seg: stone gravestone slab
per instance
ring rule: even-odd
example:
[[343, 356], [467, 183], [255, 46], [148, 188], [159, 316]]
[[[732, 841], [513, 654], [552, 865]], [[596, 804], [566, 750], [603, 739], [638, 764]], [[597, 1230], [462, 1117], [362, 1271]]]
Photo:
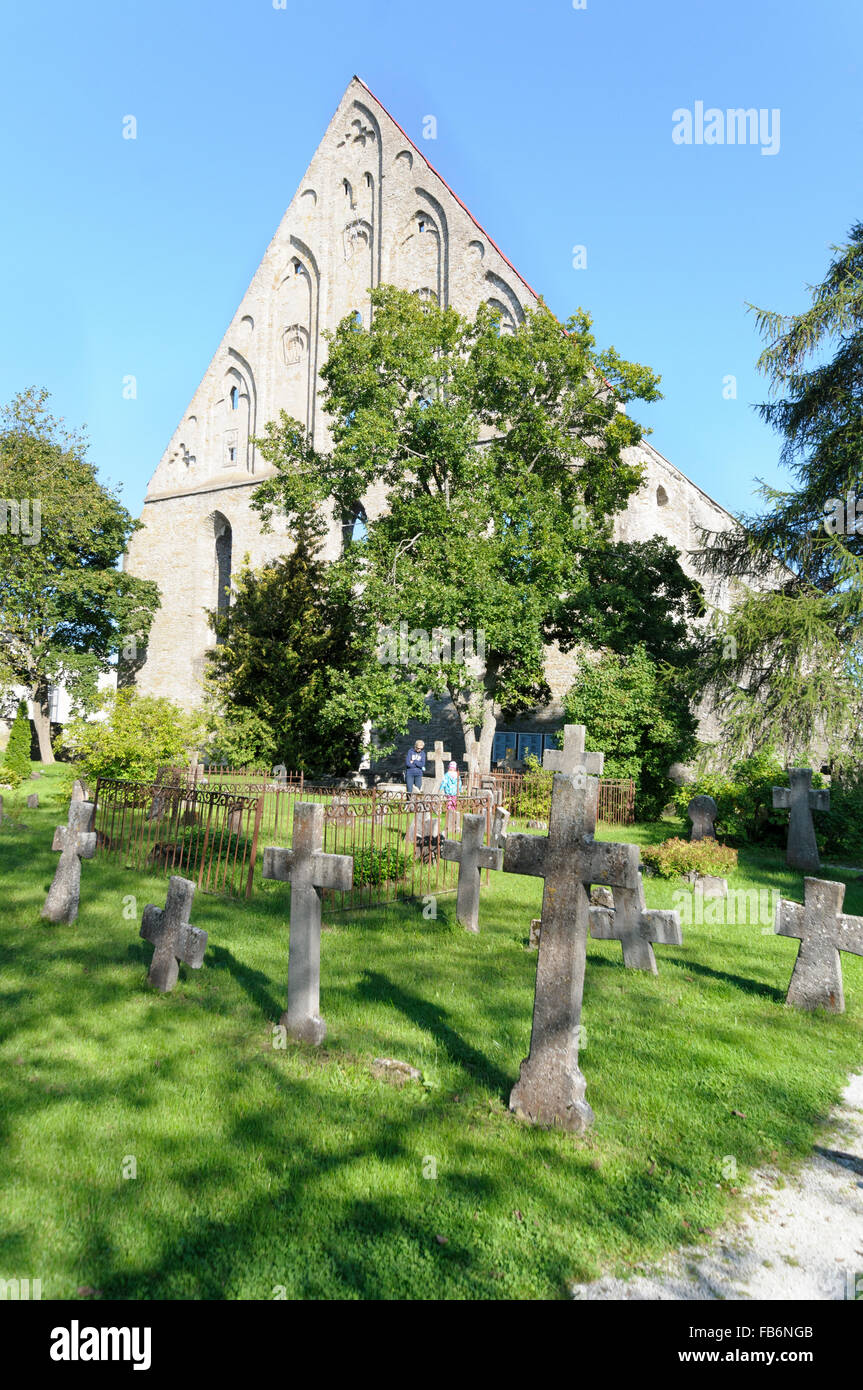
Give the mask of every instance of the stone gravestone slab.
[[148, 975], [148, 982], [162, 992], [170, 992], [178, 977], [179, 962], [183, 962], [193, 969], [200, 969], [204, 959], [209, 933], [191, 925], [189, 919], [195, 892], [195, 883], [178, 876], [172, 876], [169, 881], [165, 908], [161, 909], [151, 904], [144, 907], [140, 936], [154, 945], [155, 949]]
[[554, 775], [548, 835], [509, 834], [505, 840], [504, 871], [543, 876], [544, 886], [530, 1054], [521, 1064], [519, 1079], [510, 1096], [510, 1108], [533, 1123], [559, 1125], [571, 1131], [583, 1131], [592, 1123], [593, 1113], [585, 1098], [585, 1081], [578, 1064], [580, 1028], [589, 918], [588, 884], [597, 882], [618, 889], [637, 889], [640, 856], [636, 845], [594, 842], [599, 788], [598, 777], [579, 778], [578, 771]]
[[687, 808], [687, 813], [692, 823], [690, 839], [695, 842], [707, 838], [716, 838], [714, 825], [718, 809], [715, 800], [707, 795], [698, 795], [691, 800]]
[[546, 749], [543, 756], [543, 768], [557, 772], [578, 773], [580, 778], [591, 775], [600, 776], [604, 766], [604, 754], [599, 752], [585, 753], [586, 725], [565, 725], [564, 730], [564, 746], [562, 750]]
[[55, 831], [52, 850], [60, 853], [60, 860], [41, 914], [43, 919], [56, 923], [72, 924], [77, 919], [80, 897], [81, 860], [94, 858], [96, 850], [96, 835], [94, 830], [95, 806], [89, 802], [75, 802], [70, 805], [67, 826], [58, 826]]
[[499, 847], [483, 845], [487, 818], [481, 814], [465, 814], [463, 821], [461, 843], [447, 838], [442, 849], [442, 859], [459, 862], [456, 915], [458, 922], [471, 932], [479, 931], [478, 919], [481, 877], [481, 870], [485, 868], [501, 870], [503, 866], [503, 850]]
[[291, 883], [288, 1006], [280, 1022], [295, 1039], [319, 1045], [326, 1035], [326, 1025], [320, 1014], [320, 978], [321, 888], [348, 890], [353, 884], [353, 860], [351, 856], [323, 853], [324, 807], [320, 804], [297, 802], [294, 808], [292, 848], [267, 847], [264, 854], [263, 877]]
[[845, 1006], [840, 951], [863, 955], [863, 918], [842, 914], [845, 887], [842, 883], [806, 877], [804, 881], [804, 905], [779, 899], [774, 927], [776, 934], [799, 939], [800, 944], [786, 999], [786, 1003], [809, 1010], [819, 1007], [837, 1013], [844, 1012]]
[[27, 809], [38, 809], [39, 805], [39, 798], [37, 792], [27, 796]]
[[829, 789], [812, 789], [812, 770], [807, 768], [791, 768], [789, 772], [789, 788], [773, 787], [773, 807], [781, 809], [790, 809], [786, 856], [786, 861], [789, 866], [805, 873], [811, 873], [820, 868], [820, 864], [812, 816], [812, 810], [829, 810]]
[[510, 812], [501, 806], [497, 806], [494, 812], [490, 837], [490, 845], [495, 848], [502, 848], [507, 834], [510, 817]]
[[80, 779], [76, 779], [73, 784], [70, 798], [71, 802], [83, 801], [87, 799], [84, 786]]
[[635, 888], [619, 888], [614, 892], [613, 907], [594, 905], [590, 906], [590, 932], [594, 939], [621, 941], [624, 967], [657, 973], [657, 964], [652, 947], [653, 943], [682, 946], [682, 935], [679, 912], [666, 910], [647, 910], [642, 879], [640, 873]]

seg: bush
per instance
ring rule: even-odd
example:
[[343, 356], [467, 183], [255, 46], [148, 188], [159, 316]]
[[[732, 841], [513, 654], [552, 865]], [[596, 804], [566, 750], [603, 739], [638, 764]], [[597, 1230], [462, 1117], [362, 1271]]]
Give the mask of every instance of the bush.
[[409, 856], [392, 845], [382, 849], [370, 847], [354, 851], [353, 856], [354, 865], [353, 876], [354, 887], [368, 885], [378, 886], [388, 881], [401, 880], [406, 876], [409, 860]]
[[544, 769], [535, 755], [528, 754], [525, 759], [526, 771], [518, 787], [517, 815], [521, 818], [531, 818], [547, 820], [549, 816], [554, 772]]
[[181, 765], [188, 762], [200, 739], [200, 724], [197, 716], [188, 715], [169, 699], [138, 695], [133, 689], [116, 692], [105, 692], [100, 703], [106, 718], [94, 721], [76, 717], [66, 726], [61, 737], [62, 749], [69, 753], [76, 765], [76, 770], [92, 781], [100, 777], [143, 782], [154, 782], [160, 767]]
[[[779, 846], [786, 844], [788, 811], [773, 809], [773, 786], [788, 786], [787, 774], [772, 748], [734, 763], [729, 772], [722, 771], [710, 772], [699, 777], [695, 783], [676, 789], [674, 801], [682, 816], [686, 817], [686, 809], [692, 797], [702, 794], [710, 795], [717, 803], [716, 834], [737, 844], [754, 843]], [[821, 777], [816, 774], [813, 785], [823, 785]]]
[[5, 765], [0, 766], [0, 787], [2, 787], [14, 790], [20, 785], [23, 779], [15, 770]]
[[712, 840], [688, 841], [675, 836], [658, 845], [646, 846], [641, 849], [641, 857], [644, 863], [652, 867], [659, 876], [666, 878], [682, 876], [690, 872], [722, 876], [734, 871], [737, 867], [738, 853], [736, 849]]
[[649, 656], [644, 646], [638, 645], [627, 657], [608, 651], [595, 663], [586, 663], [578, 673], [565, 701], [566, 722], [587, 725], [587, 747], [605, 752], [604, 776], [615, 778], [633, 778], [636, 784], [636, 814], [639, 819], [657, 819], [675, 792], [667, 771], [675, 761], [686, 762], [695, 751], [697, 726], [683, 676], [671, 668], [663, 668]]
[[859, 857], [863, 852], [863, 772], [855, 770], [836, 774], [832, 779], [830, 789], [830, 808], [828, 812], [816, 812], [813, 817], [818, 845], [821, 852], [831, 856], [847, 854]]
[[3, 759], [4, 765], [22, 780], [29, 777], [31, 770], [30, 750], [31, 746], [31, 731], [26, 702], [22, 699], [18, 706]]

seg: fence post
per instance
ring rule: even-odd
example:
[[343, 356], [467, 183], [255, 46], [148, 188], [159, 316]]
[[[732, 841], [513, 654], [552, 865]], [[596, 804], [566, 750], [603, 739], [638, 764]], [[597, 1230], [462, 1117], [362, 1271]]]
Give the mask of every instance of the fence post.
[[252, 895], [254, 872], [257, 855], [260, 827], [263, 814], [266, 792], [260, 796], [257, 804], [247, 883], [246, 895], [247, 899]]

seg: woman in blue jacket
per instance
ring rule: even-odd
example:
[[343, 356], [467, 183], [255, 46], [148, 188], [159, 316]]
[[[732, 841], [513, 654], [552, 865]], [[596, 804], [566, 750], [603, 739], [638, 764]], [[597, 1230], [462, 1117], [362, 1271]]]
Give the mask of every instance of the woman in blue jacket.
[[426, 759], [425, 746], [423, 740], [417, 740], [411, 749], [407, 750], [405, 762], [405, 780], [408, 793], [420, 792], [422, 788], [422, 781], [426, 767]]

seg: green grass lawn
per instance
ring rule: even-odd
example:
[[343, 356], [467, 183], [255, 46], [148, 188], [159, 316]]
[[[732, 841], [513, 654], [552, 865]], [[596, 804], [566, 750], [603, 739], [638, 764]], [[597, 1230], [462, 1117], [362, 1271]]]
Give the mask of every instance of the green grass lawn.
[[[863, 959], [843, 957], [848, 1012], [842, 1017], [806, 1015], [783, 1006], [797, 943], [762, 932], [762, 924], [685, 928], [683, 948], [658, 947], [659, 977], [624, 971], [617, 943], [589, 943], [581, 1062], [597, 1124], [584, 1138], [527, 1127], [508, 1113], [507, 1098], [528, 1048], [536, 957], [525, 949], [530, 918], [539, 914], [542, 882], [498, 873], [483, 893], [479, 937], [455, 925], [453, 894], [439, 898], [437, 920], [425, 920], [421, 903], [327, 915], [322, 947], [322, 1010], [330, 1030], [323, 1048], [274, 1047], [273, 1029], [285, 1005], [288, 958], [287, 887], [269, 883], [246, 903], [197, 894], [192, 920], [211, 934], [204, 968], [182, 972], [173, 994], [161, 997], [145, 985], [152, 948], [137, 936], [143, 905], [164, 900], [167, 882], [96, 861], [83, 865], [82, 908], [76, 927], [48, 926], [38, 917], [55, 865], [51, 828], [66, 815], [55, 770], [36, 784], [44, 805], [35, 813], [5, 805], [16, 823], [0, 832], [0, 938], [2, 1111], [0, 1277], [42, 1278], [43, 1297], [270, 1299], [283, 1290], [288, 1298], [557, 1298], [571, 1281], [628, 1268], [705, 1234], [744, 1201], [747, 1169], [767, 1159], [785, 1166], [807, 1154], [849, 1071], [863, 1065]], [[801, 900], [802, 882], [775, 853], [743, 853], [732, 888], [775, 887]], [[422, 1069], [423, 1082], [399, 1089], [370, 1075], [377, 1056], [398, 1057]], [[668, 824], [602, 832], [602, 838], [662, 839], [677, 828]], [[648, 905], [669, 907], [680, 884], [647, 879]], [[851, 883], [846, 910], [863, 913], [863, 884]]]

